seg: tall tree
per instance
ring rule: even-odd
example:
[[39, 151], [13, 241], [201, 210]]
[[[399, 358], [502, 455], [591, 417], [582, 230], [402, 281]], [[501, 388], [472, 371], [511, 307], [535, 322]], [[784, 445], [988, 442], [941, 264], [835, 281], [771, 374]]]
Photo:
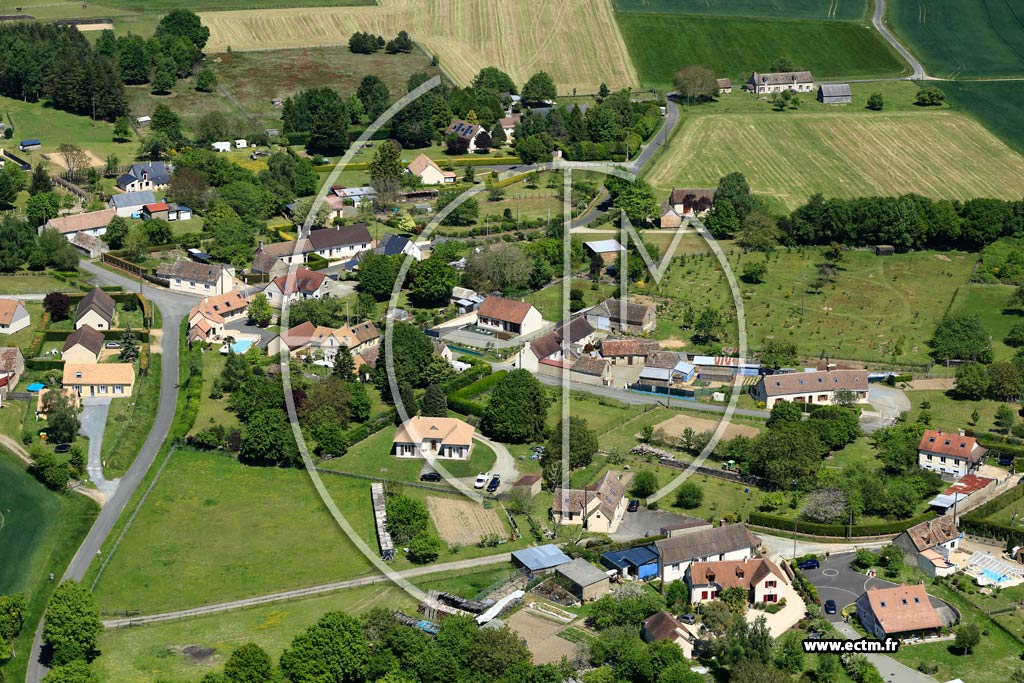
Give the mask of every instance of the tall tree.
[[377, 119], [390, 105], [390, 94], [388, 88], [380, 78], [374, 75], [367, 75], [362, 80], [357, 90], [356, 95], [362, 103], [368, 117], [372, 120]]
[[45, 613], [45, 623], [43, 631], [43, 640], [52, 650], [52, 662], [60, 666], [76, 660], [89, 660], [97, 649], [98, 637], [102, 630], [99, 615], [99, 611], [92, 594], [76, 581], [66, 580], [58, 586], [51, 597]]
[[224, 666], [224, 675], [228, 683], [272, 683], [276, 678], [273, 664], [268, 654], [257, 644], [251, 642], [243, 645], [233, 651]]
[[318, 621], [294, 638], [291, 644], [281, 655], [280, 666], [283, 673], [290, 683], [360, 683], [364, 681], [370, 655], [363, 626], [358, 619], [342, 612], [332, 611], [324, 614]]
[[742, 222], [750, 214], [754, 207], [754, 200], [748, 183], [743, 174], [738, 172], [734, 172], [721, 177], [714, 196], [714, 202], [718, 203], [720, 199], [727, 199], [732, 205], [737, 217]]
[[524, 85], [522, 91], [522, 99], [528, 102], [537, 102], [549, 100], [553, 100], [556, 96], [556, 89], [552, 78], [546, 71], [540, 71], [533, 74]]
[[717, 79], [714, 72], [706, 67], [693, 65], [684, 68], [677, 72], [674, 79], [674, 84], [678, 93], [687, 99], [687, 103], [691, 104], [695, 101], [711, 100], [718, 95]]
[[421, 415], [431, 417], [446, 417], [448, 413], [447, 399], [443, 389], [438, 385], [432, 383], [428, 385], [421, 402]]
[[378, 145], [368, 169], [371, 182], [377, 193], [375, 202], [380, 208], [387, 209], [395, 202], [405, 169], [402, 163], [402, 148], [396, 141], [388, 140]]
[[42, 163], [37, 163], [32, 172], [28, 190], [30, 195], [33, 196], [42, 193], [51, 191], [52, 187], [52, 181], [48, 173]]
[[208, 40], [210, 33], [209, 28], [203, 26], [200, 17], [193, 11], [186, 9], [174, 9], [162, 17], [154, 33], [157, 38], [164, 36], [179, 36], [188, 38], [199, 51], [203, 50]]
[[966, 312], [951, 312], [944, 315], [938, 324], [929, 343], [932, 349], [932, 357], [939, 362], [954, 360], [975, 361], [989, 364], [992, 360], [992, 348], [990, 336], [983, 326], [980, 318], [977, 314]]
[[511, 371], [498, 382], [492, 392], [481, 421], [481, 429], [487, 435], [498, 440], [513, 443], [522, 443], [541, 438], [545, 431], [544, 420], [547, 412], [548, 400], [539, 381], [526, 370], [519, 369]]
[[25, 188], [26, 180], [25, 175], [18, 166], [13, 163], [7, 163], [0, 170], [0, 204], [9, 208], [13, 206], [19, 193]]

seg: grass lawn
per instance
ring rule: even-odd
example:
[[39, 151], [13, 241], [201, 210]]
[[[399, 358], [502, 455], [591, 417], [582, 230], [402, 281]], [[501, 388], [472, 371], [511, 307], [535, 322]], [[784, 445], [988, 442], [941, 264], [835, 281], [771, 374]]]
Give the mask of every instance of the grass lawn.
[[[1001, 402], [986, 399], [975, 401], [954, 399], [943, 390], [911, 390], [906, 392], [912, 406], [907, 418], [911, 421], [916, 420], [923, 410], [921, 405], [926, 402], [930, 404], [926, 411], [931, 414], [933, 427], [946, 431], [954, 431], [973, 427], [977, 430], [988, 430], [994, 427], [994, 416]], [[971, 424], [971, 416], [975, 409], [979, 412], [980, 418], [976, 426]]]
[[864, 0], [843, 0], [843, 2], [823, 3], [816, 0], [787, 0], [785, 4], [766, 0], [613, 0], [615, 10], [622, 12], [670, 13], [706, 15], [832, 19], [847, 20], [860, 18], [865, 14], [866, 6]]
[[[343, 590], [320, 596], [192, 619], [151, 625], [141, 628], [106, 631], [101, 635], [101, 647], [104, 653], [94, 665], [103, 680], [131, 683], [148, 683], [153, 680], [195, 680], [208, 671], [220, 669], [233, 649], [248, 642], [255, 642], [266, 650], [274, 662], [300, 631], [312, 624], [326, 611], [337, 610], [358, 613], [382, 605], [411, 614], [415, 613], [416, 601], [393, 584], [385, 583]], [[413, 582], [421, 588], [443, 590], [472, 598], [477, 591], [507, 577], [510, 569], [504, 566], [477, 572], [419, 577]], [[209, 658], [197, 662], [181, 652], [181, 647], [191, 644], [216, 650]]]
[[[845, 115], [812, 111], [709, 115], [685, 118], [666, 150], [659, 156], [645, 179], [666, 192], [671, 186], [713, 187], [722, 175], [741, 169], [754, 190], [790, 210], [803, 203], [814, 193], [843, 197], [916, 192], [933, 198], [966, 199], [980, 196], [1013, 199], [1024, 193], [1024, 158], [971, 118], [951, 111], [918, 110], [911, 112], [864, 112], [851, 110]], [[729, 97], [745, 97], [737, 92]]]
[[67, 283], [45, 274], [31, 274], [29, 275], [0, 275], [0, 291], [6, 296], [26, 294], [45, 294], [53, 291], [74, 292], [78, 290]]
[[213, 399], [209, 398], [210, 393], [214, 380], [219, 378], [225, 365], [227, 356], [215, 349], [203, 354], [202, 358], [203, 368], [203, 390], [195, 423], [192, 430], [192, 434], [217, 424], [223, 425], [229, 429], [239, 428], [239, 422], [236, 416], [227, 409], [228, 394], [220, 399]]
[[[834, 358], [922, 363], [928, 362], [928, 349], [925, 343], [953, 296], [967, 282], [975, 256], [957, 252], [916, 252], [881, 258], [866, 250], [847, 251], [836, 279], [816, 293], [808, 287], [805, 295], [801, 288], [815, 279], [821, 258], [819, 249], [776, 251], [769, 259], [765, 283], [757, 285], [740, 284], [744, 300], [749, 348], [759, 350], [766, 340], [773, 337], [795, 342], [801, 355], [811, 359], [825, 355]], [[715, 257], [687, 258], [684, 264], [674, 263], [659, 286], [634, 287], [634, 292], [653, 295], [660, 300], [658, 323], [653, 336], [676, 347], [692, 345], [689, 332], [681, 328], [686, 304], [697, 310], [711, 304], [732, 315], [732, 298]], [[761, 255], [744, 255], [723, 242], [734, 272], [741, 272], [747, 259], [763, 260]], [[726, 323], [726, 347], [735, 343], [735, 321]]]
[[947, 99], [956, 109], [972, 116], [1019, 153], [1024, 154], [1024, 82], [1016, 81], [956, 81], [942, 83], [942, 89], [947, 95]]
[[834, 21], [814, 19], [759, 18], [724, 16], [616, 12], [615, 16], [638, 73], [641, 85], [666, 89], [672, 82], [675, 72], [685, 65], [696, 64], [711, 68], [717, 76], [731, 78], [735, 87], [748, 79], [752, 70], [767, 71], [774, 60], [784, 54], [799, 68], [810, 70], [818, 80], [899, 76], [909, 73], [909, 67], [866, 21]]
[[1019, 49], [1024, 40], [1024, 26], [1021, 22], [1018, 4], [999, 0], [980, 0], [966, 4], [950, 0], [930, 0], [925, 4], [909, 0], [894, 0], [887, 8], [886, 20], [921, 61], [930, 75], [942, 78], [973, 78], [1018, 77], [1024, 75], [1024, 56]]
[[101, 459], [105, 475], [109, 479], [116, 478], [124, 474], [131, 465], [147, 438], [158, 409], [160, 397], [160, 374], [162, 354], [152, 354], [150, 360], [150, 366], [146, 375], [138, 377], [132, 396], [128, 398], [114, 398], [111, 403], [101, 451]]
[[[0, 538], [4, 561], [0, 563], [0, 593], [24, 592], [29, 603], [23, 632], [11, 645], [20, 656], [0, 667], [0, 674], [7, 680], [24, 680], [27, 658], [36, 624], [41, 617], [50, 594], [57, 584], [47, 578], [51, 572], [60, 577], [71, 556], [88, 530], [98, 511], [93, 500], [77, 494], [63, 495], [47, 490], [26, 472], [23, 463], [5, 450], [0, 449]], [[8, 406], [0, 410], [0, 416], [12, 412]]]
[[[563, 282], [557, 282], [538, 291], [531, 293], [524, 297], [525, 301], [534, 305], [546, 320], [562, 320], [563, 299], [565, 295]], [[599, 289], [595, 291], [591, 289], [592, 284], [591, 280], [580, 278], [572, 278], [571, 289], [583, 291], [584, 306], [593, 305], [619, 293], [619, 284], [599, 283]]]
[[[370, 565], [336, 525], [320, 501], [305, 472], [301, 470], [248, 467], [224, 455], [180, 449], [174, 455], [95, 588], [97, 599], [103, 610], [141, 609], [148, 614], [355, 577], [370, 571]], [[366, 515], [359, 532], [370, 539], [374, 533], [368, 485], [360, 481]], [[339, 482], [326, 481], [333, 492]], [[302, 563], [294, 563], [294, 557], [304, 557]], [[343, 486], [355, 497], [359, 492]]]
[[33, 152], [17, 153], [30, 163], [34, 165], [40, 161], [43, 154], [55, 155], [61, 143], [73, 143], [92, 153], [102, 160], [110, 154], [115, 154], [125, 161], [134, 155], [137, 147], [132, 143], [113, 143], [113, 124], [103, 121], [93, 121], [89, 118], [54, 109], [41, 102], [29, 103], [6, 97], [0, 97], [0, 114], [11, 119], [15, 128], [14, 139], [39, 138], [42, 143], [42, 150]]
[[1009, 302], [1015, 288], [1007, 285], [980, 285], [972, 283], [962, 306], [963, 311], [978, 314], [985, 329], [992, 337], [994, 360], [1010, 360], [1015, 353], [1015, 349], [1005, 344], [1003, 340], [1013, 326], [1024, 322], [1024, 317], [1015, 309], [1009, 308]]

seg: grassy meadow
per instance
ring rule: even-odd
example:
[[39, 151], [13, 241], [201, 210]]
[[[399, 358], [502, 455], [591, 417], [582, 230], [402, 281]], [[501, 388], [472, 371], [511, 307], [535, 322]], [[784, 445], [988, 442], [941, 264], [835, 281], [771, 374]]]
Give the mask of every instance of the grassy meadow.
[[653, 185], [666, 191], [673, 186], [714, 187], [720, 177], [737, 169], [744, 172], [753, 190], [787, 209], [795, 208], [815, 193], [845, 197], [916, 192], [934, 198], [965, 199], [981, 195], [1014, 200], [1024, 195], [1024, 158], [971, 118], [945, 111], [886, 112], [840, 115], [830, 113], [789, 111], [768, 113], [707, 115], [686, 119], [645, 178]]
[[1024, 81], [954, 81], [941, 83], [941, 89], [947, 94], [947, 99], [957, 110], [969, 114], [1019, 153], [1024, 154]]
[[975, 313], [980, 316], [985, 330], [991, 335], [994, 356], [995, 360], [1009, 360], [1014, 356], [1015, 349], [1005, 344], [1003, 340], [1013, 326], [1024, 322], [1024, 316], [1019, 310], [1008, 307], [1015, 288], [1008, 285], [981, 285], [972, 283], [962, 305], [964, 311]]
[[[113, 124], [103, 121], [94, 121], [89, 118], [51, 108], [45, 103], [31, 103], [0, 96], [0, 116], [9, 123], [13, 123], [14, 133], [12, 140], [7, 145], [13, 144], [13, 151], [33, 165], [39, 163], [44, 155], [57, 156], [57, 148], [64, 143], [73, 143], [96, 156], [93, 163], [99, 166], [108, 154], [116, 154], [124, 163], [134, 156], [137, 146], [133, 143], [113, 143]], [[31, 138], [41, 139], [42, 150], [22, 153], [17, 151], [17, 141]]]
[[930, 75], [942, 78], [984, 78], [1024, 76], [1024, 55], [1019, 48], [1024, 41], [1024, 27], [1019, 4], [1002, 0], [976, 0], [966, 3], [955, 0], [893, 0], [888, 4], [886, 19], [888, 23], [923, 64]]
[[675, 73], [684, 66], [696, 64], [712, 68], [718, 77], [732, 78], [734, 84], [744, 82], [753, 70], [767, 71], [775, 58], [786, 55], [797, 68], [811, 70], [816, 79], [869, 78], [900, 76], [909, 73], [909, 67], [869, 24], [864, 22], [797, 19], [774, 19], [741, 17], [619, 12], [615, 15], [642, 85], [666, 88], [671, 84]]
[[865, 0], [831, 0], [827, 3], [820, 0], [787, 0], [784, 4], [771, 0], [612, 0], [616, 11], [623, 12], [671, 13], [725, 16], [750, 16], [780, 18], [803, 18], [849, 20], [861, 18], [866, 12]]
[[[932, 334], [935, 324], [960, 288], [965, 286], [974, 263], [974, 255], [958, 252], [916, 252], [877, 258], [870, 250], [847, 250], [836, 278], [816, 292], [808, 286], [816, 279], [822, 258], [819, 249], [779, 250], [768, 259], [768, 271], [764, 283], [755, 285], [740, 283], [747, 323], [748, 348], [758, 349], [769, 337], [795, 342], [801, 355], [809, 358], [828, 357], [872, 361], [925, 363], [929, 359], [926, 341]], [[689, 343], [690, 332], [681, 329], [685, 304], [698, 310], [707, 305], [717, 306], [734, 319], [732, 299], [715, 257], [689, 257], [671, 267], [659, 286], [636, 287], [633, 291], [649, 294], [662, 301], [654, 336], [677, 347]], [[764, 259], [764, 255], [745, 254], [722, 243], [734, 273], [742, 272], [744, 262]], [[735, 322], [728, 322], [726, 346], [735, 344]]]
[[562, 95], [575, 88], [594, 93], [602, 81], [614, 90], [638, 83], [625, 43], [617, 30], [610, 2], [565, 3], [554, 0], [501, 4], [486, 2], [467, 2], [454, 4], [440, 0], [381, 0], [376, 7], [323, 7], [300, 13], [290, 9], [279, 9], [202, 12], [202, 19], [211, 30], [208, 52], [259, 50], [273, 48], [300, 48], [343, 44], [354, 31], [363, 30], [390, 37], [404, 29], [431, 54], [438, 55], [441, 65], [459, 84], [467, 84], [482, 67], [493, 65], [505, 70], [520, 84], [537, 70], [548, 70]]

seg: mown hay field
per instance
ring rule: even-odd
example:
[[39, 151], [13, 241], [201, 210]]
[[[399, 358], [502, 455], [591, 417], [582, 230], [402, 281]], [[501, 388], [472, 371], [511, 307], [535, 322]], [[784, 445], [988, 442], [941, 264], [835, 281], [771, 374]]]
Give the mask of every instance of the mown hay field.
[[495, 65], [508, 72], [520, 84], [539, 69], [550, 73], [562, 95], [576, 88], [583, 92], [594, 92], [603, 81], [613, 89], [634, 85], [638, 82], [629, 55], [615, 23], [610, 0], [539, 0], [528, 2], [501, 3], [490, 0], [461, 0], [455, 3], [438, 0], [381, 0], [380, 6], [211, 12], [202, 14], [202, 20], [212, 30], [206, 52], [303, 47], [344, 44], [354, 31], [368, 31], [389, 37], [404, 29], [428, 51], [438, 56], [442, 67], [460, 84], [467, 84], [483, 66]]
[[866, 0], [786, 0], [785, 4], [774, 0], [613, 0], [616, 11], [717, 15], [728, 16], [750, 16], [851, 20], [863, 17], [866, 11]]
[[945, 78], [988, 77], [1024, 77], [1024, 52], [1020, 49], [1024, 41], [1024, 14], [1019, 3], [1005, 0], [974, 0], [967, 2], [955, 0], [893, 0], [887, 12], [887, 20], [909, 47], [922, 62], [930, 75]]
[[923, 112], [843, 115], [787, 112], [776, 115], [710, 115], [688, 119], [670, 141], [669, 149], [658, 158], [647, 179], [658, 188], [714, 186], [722, 175], [737, 170], [745, 174], [754, 190], [791, 209], [805, 202], [810, 195], [819, 192], [827, 196], [896, 195], [913, 192], [936, 198], [965, 199], [981, 196], [1018, 200], [1024, 193], [1024, 159], [971, 118], [950, 112]]

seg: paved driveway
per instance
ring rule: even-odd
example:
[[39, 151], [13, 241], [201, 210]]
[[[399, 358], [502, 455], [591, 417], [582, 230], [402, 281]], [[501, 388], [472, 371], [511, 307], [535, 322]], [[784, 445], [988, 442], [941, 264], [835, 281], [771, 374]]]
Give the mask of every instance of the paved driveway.
[[861, 422], [862, 429], [869, 434], [883, 427], [892, 425], [900, 414], [911, 409], [911, 402], [904, 392], [900, 389], [883, 384], [874, 383], [869, 386], [868, 399], [872, 410], [866, 410], [862, 413]]
[[89, 437], [89, 443], [87, 469], [90, 479], [96, 488], [104, 494], [105, 499], [109, 499], [117, 490], [119, 479], [111, 480], [105, 479], [102, 468], [101, 455], [104, 434], [111, 402], [111, 398], [83, 398], [82, 403], [83, 407], [79, 416], [80, 424], [80, 434]]
[[650, 536], [659, 535], [662, 528], [694, 520], [688, 517], [672, 512], [660, 510], [650, 510], [641, 506], [636, 512], [626, 512], [620, 525], [616, 532], [610, 535], [614, 541], [628, 541], [643, 538]]

